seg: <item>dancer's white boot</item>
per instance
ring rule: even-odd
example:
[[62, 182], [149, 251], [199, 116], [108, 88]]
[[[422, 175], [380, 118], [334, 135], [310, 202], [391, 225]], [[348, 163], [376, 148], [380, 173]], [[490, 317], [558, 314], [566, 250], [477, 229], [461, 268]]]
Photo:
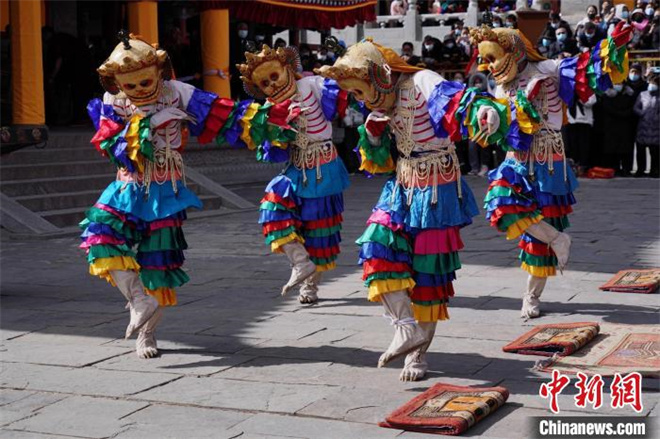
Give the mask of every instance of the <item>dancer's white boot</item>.
[[437, 322], [419, 322], [418, 324], [424, 332], [427, 339], [427, 342], [418, 349], [410, 353], [406, 357], [404, 367], [400, 375], [400, 381], [417, 381], [424, 378], [428, 370], [428, 363], [426, 360], [426, 353], [433, 339], [436, 330]]
[[286, 295], [290, 290], [311, 276], [316, 272], [316, 266], [309, 258], [309, 254], [303, 245], [299, 241], [294, 241], [284, 245], [281, 247], [289, 260], [292, 267], [291, 277], [287, 283], [282, 289], [282, 296]]
[[153, 315], [142, 328], [139, 332], [136, 342], [136, 353], [139, 358], [147, 359], [156, 357], [158, 355], [157, 342], [155, 336], [155, 332], [156, 328], [162, 319], [163, 313], [162, 309], [160, 306]]
[[312, 304], [318, 302], [318, 293], [320, 281], [323, 273], [318, 271], [309, 277], [302, 283], [298, 299], [301, 304]]
[[386, 352], [382, 354], [378, 362], [378, 367], [382, 367], [391, 361], [396, 359], [413, 351], [425, 344], [427, 340], [425, 333], [414, 318], [411, 305], [411, 301], [408, 294], [405, 290], [398, 291], [387, 293], [381, 295], [381, 301], [387, 313], [386, 316], [390, 318], [395, 328], [395, 333], [391, 343]]
[[110, 274], [115, 284], [127, 300], [130, 312], [130, 321], [125, 333], [125, 338], [129, 338], [136, 332], [141, 329], [154, 314], [159, 307], [158, 301], [153, 297], [145, 293], [142, 283], [137, 272], [133, 271], [111, 270]]
[[556, 256], [558, 261], [558, 267], [561, 273], [566, 266], [570, 255], [571, 238], [567, 233], [560, 232], [552, 226], [544, 221], [540, 221], [539, 223], [531, 225], [525, 230], [526, 233], [543, 242], [550, 245]]
[[527, 282], [527, 290], [523, 297], [523, 300], [521, 314], [521, 318], [528, 319], [540, 317], [540, 297], [543, 291], [547, 281], [547, 277], [541, 277], [529, 275]]

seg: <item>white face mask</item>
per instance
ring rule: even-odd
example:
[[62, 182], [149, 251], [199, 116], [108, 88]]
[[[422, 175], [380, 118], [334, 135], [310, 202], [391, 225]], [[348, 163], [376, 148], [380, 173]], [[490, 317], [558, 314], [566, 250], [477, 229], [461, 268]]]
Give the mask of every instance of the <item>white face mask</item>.
[[648, 86], [648, 91], [653, 92], [657, 91], [658, 89], [658, 85], [653, 83], [650, 83]]
[[556, 29], [557, 28], [558, 28], [560, 23], [558, 21], [557, 23], [553, 22], [551, 23], [551, 27]]
[[623, 84], [614, 84], [612, 88], [618, 92], [622, 91], [623, 89]]
[[424, 44], [425, 49], [430, 51], [431, 50], [433, 49], [434, 45], [432, 44]]
[[265, 37], [262, 35], [258, 35], [254, 37], [257, 42], [260, 42], [264, 41]]
[[248, 34], [248, 31], [246, 30], [240, 30], [239, 29], [238, 34], [241, 39], [243, 39], [247, 38]]
[[449, 49], [453, 48], [454, 47], [454, 43], [446, 43], [445, 46]]
[[494, 22], [493, 24], [493, 28], [497, 28], [501, 27], [501, 23], [498, 22]]
[[320, 53], [318, 54], [317, 55], [317, 59], [323, 61], [325, 61], [327, 59], [327, 55], [326, 54], [322, 54]]
[[654, 14], [654, 9], [651, 7], [647, 7], [645, 11], [645, 14], [648, 16], [653, 16]]

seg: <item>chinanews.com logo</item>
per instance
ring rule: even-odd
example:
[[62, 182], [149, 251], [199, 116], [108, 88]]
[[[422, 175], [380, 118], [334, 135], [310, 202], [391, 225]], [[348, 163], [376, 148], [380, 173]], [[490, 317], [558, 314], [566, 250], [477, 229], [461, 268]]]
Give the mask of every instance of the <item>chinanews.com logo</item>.
[[[566, 438], [570, 439], [593, 438], [653, 438], [652, 424], [647, 417], [604, 416], [594, 417], [585, 412], [585, 416], [579, 417], [556, 416], [531, 418], [530, 435], [535, 438]], [[624, 376], [618, 373], [613, 375], [609, 388], [610, 393], [604, 393], [605, 381], [600, 374], [589, 376], [579, 371], [573, 387], [578, 390], [573, 399], [573, 406], [563, 408], [568, 411], [587, 408], [595, 410], [608, 406], [612, 409], [622, 409], [628, 407], [640, 414], [643, 410], [642, 387], [642, 375], [636, 372], [630, 373]], [[572, 378], [554, 369], [550, 381], [542, 384], [539, 389], [539, 396], [548, 401], [548, 407], [554, 415], [560, 414], [559, 395], [569, 387]]]

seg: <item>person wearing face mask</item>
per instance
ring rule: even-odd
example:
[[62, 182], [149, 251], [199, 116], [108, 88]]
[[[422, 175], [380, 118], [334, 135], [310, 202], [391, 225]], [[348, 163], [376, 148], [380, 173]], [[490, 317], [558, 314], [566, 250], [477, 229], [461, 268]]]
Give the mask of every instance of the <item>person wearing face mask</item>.
[[657, 73], [650, 76], [647, 90], [640, 93], [634, 105], [634, 112], [639, 118], [636, 135], [637, 157], [637, 164], [638, 168], [635, 176], [639, 177], [644, 176], [644, 172], [646, 168], [646, 149], [650, 149], [651, 163], [649, 176], [657, 179], [660, 175], [660, 157], [659, 153], [660, 143], [660, 103], [658, 87], [660, 77]]
[[651, 24], [650, 20], [646, 16], [643, 9], [634, 9], [630, 16], [630, 23], [633, 28], [633, 37], [629, 45], [629, 49], [641, 49], [643, 45], [643, 38], [648, 32], [650, 28]]
[[[628, 76], [624, 84], [633, 91], [633, 97], [634, 101], [637, 101], [638, 96], [647, 89], [648, 83], [642, 78], [642, 65], [638, 63], [631, 64]], [[645, 149], [643, 152], [640, 148], [636, 148], [636, 153], [638, 168], [640, 167], [640, 162], [642, 162], [642, 168], [645, 168], [646, 160]], [[638, 118], [634, 118], [632, 133], [632, 142], [635, 142], [635, 140], [638, 124]]]
[[557, 56], [559, 52], [556, 41], [556, 35], [554, 31], [548, 31], [546, 30], [539, 39], [538, 48], [539, 53], [549, 59], [553, 59]]
[[589, 22], [596, 24], [600, 24], [601, 18], [599, 14], [598, 15], [598, 10], [597, 6], [593, 5], [589, 5], [586, 11], [586, 15], [583, 19], [578, 22], [578, 26], [583, 26]]
[[410, 42], [404, 42], [402, 46], [401, 53], [401, 58], [409, 64], [415, 66], [421, 62], [421, 60], [418, 56], [414, 55], [414, 45]]
[[633, 107], [635, 103], [635, 98], [633, 89], [623, 83], [615, 85], [604, 93], [601, 104], [601, 119], [602, 139], [601, 146], [602, 158], [604, 166], [615, 170], [617, 177], [629, 177], [632, 169], [633, 162], [635, 121], [636, 117], [633, 111]]
[[584, 25], [584, 32], [579, 36], [578, 41], [578, 48], [580, 52], [591, 51], [597, 43], [602, 39], [602, 35], [599, 29], [595, 23], [589, 22]]
[[558, 52], [553, 58], [557, 58], [559, 59], [569, 57], [574, 55], [578, 53], [577, 42], [572, 38], [568, 37], [569, 30], [565, 26], [560, 26], [555, 32], [556, 41], [557, 41], [556, 47]]
[[494, 15], [492, 18], [492, 27], [494, 28], [498, 28], [503, 27], [503, 23], [501, 17], [497, 16], [499, 15]]
[[563, 27], [567, 29], [568, 33], [568, 38], [573, 38], [573, 33], [569, 24], [564, 20], [563, 20], [558, 12], [551, 12], [549, 16], [549, 21], [548, 21], [544, 30], [541, 34], [549, 33], [554, 33], [559, 27]]
[[508, 14], [505, 21], [506, 21], [506, 26], [507, 28], [516, 29], [518, 28], [517, 17], [515, 14], [511, 13], [512, 14]]
[[423, 43], [422, 52], [422, 60], [428, 67], [432, 69], [436, 67], [442, 61], [443, 57], [443, 52], [442, 43], [437, 38], [427, 35], [424, 39]]
[[465, 52], [458, 47], [454, 38], [452, 34], [449, 34], [444, 37], [443, 43], [442, 54], [442, 62], [455, 64], [466, 60]]

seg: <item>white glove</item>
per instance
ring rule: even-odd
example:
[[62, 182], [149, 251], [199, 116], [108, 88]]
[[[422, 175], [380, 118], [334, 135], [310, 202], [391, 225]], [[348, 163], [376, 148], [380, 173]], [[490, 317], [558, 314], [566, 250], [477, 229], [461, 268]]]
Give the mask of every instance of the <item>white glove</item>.
[[499, 115], [493, 108], [486, 106], [482, 106], [477, 113], [477, 117], [479, 122], [479, 126], [480, 130], [485, 132], [489, 136], [496, 132], [499, 127], [500, 123], [500, 119]]

